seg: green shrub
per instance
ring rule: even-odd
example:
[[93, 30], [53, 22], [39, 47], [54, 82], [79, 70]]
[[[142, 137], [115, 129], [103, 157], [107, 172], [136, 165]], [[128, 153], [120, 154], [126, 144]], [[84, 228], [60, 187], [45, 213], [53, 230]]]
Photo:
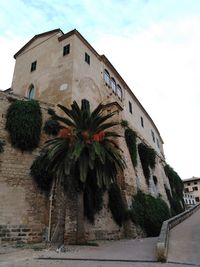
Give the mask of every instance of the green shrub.
[[3, 146], [5, 145], [5, 141], [1, 140], [0, 141], [0, 152], [1, 154], [4, 150]]
[[119, 187], [116, 183], [112, 183], [114, 184], [111, 184], [108, 192], [109, 198], [109, 207], [111, 211], [113, 218], [117, 224], [121, 227], [125, 221], [127, 217], [127, 215], [124, 203], [122, 197], [121, 192]]
[[130, 216], [133, 222], [141, 226], [142, 230], [143, 228], [147, 235], [148, 236], [158, 236], [160, 232], [160, 231], [163, 221], [167, 220], [170, 216], [169, 210], [167, 204], [160, 198], [155, 198], [150, 195], [145, 194], [141, 192], [138, 192], [136, 196], [134, 196], [134, 197], [130, 211]]
[[42, 122], [42, 117], [40, 107], [37, 101], [32, 100], [28, 101], [21, 100], [17, 100], [12, 103], [8, 109], [6, 117], [6, 128], [9, 132], [11, 140], [11, 144], [15, 147], [23, 151], [30, 151], [37, 147], [39, 143], [40, 139], [41, 130]]
[[47, 193], [50, 191], [52, 184], [53, 178], [53, 174], [50, 172], [49, 172], [47, 167], [49, 162], [48, 158], [46, 157], [45, 153], [43, 153], [39, 155], [33, 162], [30, 169], [30, 174], [33, 178], [40, 190]]
[[183, 190], [183, 183], [181, 179], [177, 173], [167, 164], [164, 168], [165, 173], [169, 180], [170, 185], [172, 194], [172, 196], [169, 190], [170, 189], [165, 188], [168, 198], [168, 199], [170, 203], [172, 216], [180, 213], [184, 211]]
[[128, 128], [129, 126], [128, 121], [126, 120], [122, 120], [121, 122], [121, 126], [124, 128]]
[[45, 123], [44, 128], [43, 128], [46, 134], [56, 136], [58, 133], [60, 129], [60, 125], [58, 121], [52, 119], [48, 119]]
[[141, 143], [139, 144], [138, 145], [138, 151], [140, 158], [144, 175], [146, 179], [147, 184], [149, 185], [150, 171], [149, 167], [150, 168], [152, 169], [155, 168], [156, 160], [155, 162], [156, 156], [155, 150], [142, 143]]
[[125, 138], [127, 146], [129, 150], [130, 155], [132, 162], [133, 166], [136, 167], [137, 165], [137, 154], [136, 137], [136, 133], [131, 129], [129, 128], [125, 130]]

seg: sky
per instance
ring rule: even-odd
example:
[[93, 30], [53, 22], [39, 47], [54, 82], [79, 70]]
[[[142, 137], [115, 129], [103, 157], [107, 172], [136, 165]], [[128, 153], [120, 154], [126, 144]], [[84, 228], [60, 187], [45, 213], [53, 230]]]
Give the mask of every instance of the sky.
[[59, 28], [65, 33], [76, 28], [100, 54], [105, 54], [121, 75], [152, 118], [160, 132], [164, 142], [164, 149], [167, 163], [177, 172], [182, 179], [194, 177], [200, 177], [200, 165], [199, 161], [200, 149], [200, 123], [199, 119], [200, 91], [200, 0], [71, 0], [10, 0], [0, 2], [0, 89], [4, 90], [10, 87], [15, 63], [13, 56], [18, 50], [36, 34]]

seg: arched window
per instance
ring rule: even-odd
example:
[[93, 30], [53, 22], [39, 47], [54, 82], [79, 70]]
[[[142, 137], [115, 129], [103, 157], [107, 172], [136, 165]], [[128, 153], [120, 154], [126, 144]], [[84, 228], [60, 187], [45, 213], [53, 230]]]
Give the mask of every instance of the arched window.
[[116, 83], [114, 79], [115, 78], [111, 78], [110, 82], [111, 80], [111, 87], [113, 92], [116, 93]]
[[34, 85], [31, 85], [29, 89], [27, 97], [29, 98], [27, 99], [33, 99], [35, 95], [35, 90]]
[[122, 89], [119, 84], [118, 86], [117, 84], [117, 93], [118, 97], [122, 100]]
[[105, 68], [104, 73], [104, 79], [107, 84], [110, 85], [110, 74], [109, 73]]

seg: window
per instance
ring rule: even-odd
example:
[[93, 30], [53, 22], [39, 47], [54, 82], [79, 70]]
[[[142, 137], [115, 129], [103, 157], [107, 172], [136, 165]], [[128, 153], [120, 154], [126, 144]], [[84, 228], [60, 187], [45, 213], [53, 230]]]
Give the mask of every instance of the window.
[[70, 44], [67, 44], [67, 45], [63, 47], [63, 56], [64, 56], [70, 53]]
[[151, 129], [152, 138], [154, 143], [155, 143], [155, 135], [153, 131]]
[[160, 148], [160, 146], [158, 138], [156, 138], [158, 148]]
[[144, 121], [142, 116], [141, 119], [141, 125], [144, 129]]
[[198, 191], [198, 187], [196, 186], [192, 188], [194, 192], [195, 191]]
[[189, 190], [190, 189], [186, 188], [184, 189], [185, 193], [189, 192]]
[[85, 62], [87, 62], [90, 66], [90, 57], [86, 52], [85, 54]]
[[104, 73], [104, 80], [106, 83], [106, 84], [110, 85], [110, 74], [109, 73], [105, 68]]
[[35, 95], [35, 89], [33, 85], [31, 85], [29, 89], [27, 97], [29, 98], [27, 99], [33, 99]]
[[117, 93], [118, 97], [122, 100], [122, 89], [119, 84], [118, 86], [117, 84]]
[[36, 70], [37, 61], [35, 61], [31, 63], [31, 72]]
[[115, 78], [111, 78], [110, 83], [111, 81], [111, 87], [113, 92], [116, 93], [116, 83], [114, 79]]
[[187, 183], [188, 186], [190, 186], [190, 183]]
[[199, 202], [199, 197], [195, 197], [196, 202]]
[[132, 105], [130, 101], [129, 102], [129, 111], [132, 115]]
[[197, 181], [195, 181], [194, 183], [196, 186], [197, 182]]

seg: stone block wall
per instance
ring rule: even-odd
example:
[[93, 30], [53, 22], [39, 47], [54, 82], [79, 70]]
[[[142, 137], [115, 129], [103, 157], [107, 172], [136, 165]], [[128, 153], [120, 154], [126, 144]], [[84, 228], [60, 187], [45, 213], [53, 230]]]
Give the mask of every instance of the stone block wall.
[[[0, 153], [0, 241], [9, 241], [38, 242], [45, 238], [45, 230], [48, 224], [48, 210], [49, 202], [47, 197], [39, 191], [33, 180], [29, 175], [32, 162], [39, 153], [40, 148], [46, 139], [46, 135], [43, 133], [41, 137], [40, 147], [31, 152], [22, 152], [16, 149], [11, 146], [8, 133], [5, 129], [6, 115], [7, 110], [11, 102], [14, 99], [20, 97], [13, 96], [0, 92], [0, 140], [5, 141], [4, 152]], [[43, 123], [48, 116], [47, 113], [48, 105], [46, 105], [41, 103], [41, 108], [43, 116]]]
[[[42, 193], [38, 188], [30, 176], [30, 166], [37, 155], [39, 155], [40, 149], [48, 138], [42, 131], [41, 140], [38, 148], [31, 152], [22, 152], [16, 149], [11, 146], [8, 133], [5, 129], [6, 115], [7, 110], [13, 98], [21, 98], [14, 95], [10, 95], [0, 91], [0, 140], [5, 141], [4, 152], [0, 154], [0, 242], [39, 242], [43, 240], [47, 240], [47, 236], [49, 224], [49, 218], [51, 214], [51, 229], [50, 234], [52, 235], [56, 226], [56, 218], [59, 208], [56, 202], [55, 195], [52, 204], [52, 210], [49, 214], [50, 206], [50, 202], [49, 197]], [[135, 237], [143, 234], [141, 230], [137, 228], [129, 221], [124, 227], [120, 227], [113, 221], [111, 213], [108, 206], [108, 196], [105, 192], [104, 199], [104, 207], [96, 216], [94, 226], [85, 220], [85, 227], [86, 235], [88, 240], [108, 239], [118, 239], [126, 237]], [[127, 146], [123, 137], [118, 139], [118, 145], [121, 147], [127, 167], [122, 174], [118, 175], [118, 182], [121, 188], [123, 197], [127, 208], [131, 206], [133, 196], [139, 190], [153, 194], [151, 189], [147, 185], [143, 173], [138, 154], [138, 166], [134, 169], [132, 164]], [[75, 193], [71, 192], [66, 195], [66, 210], [63, 214], [64, 232], [64, 239], [66, 243], [74, 243], [76, 235], [77, 202]], [[156, 167], [152, 174], [157, 176], [158, 180], [157, 189], [157, 194], [159, 193], [166, 202], [167, 200], [164, 184], [170, 188], [168, 180], [164, 173], [161, 160], [158, 156]], [[119, 110], [115, 116], [115, 120], [121, 121], [120, 107], [117, 103], [112, 106], [109, 106], [106, 112], [111, 112], [114, 110]], [[54, 106], [40, 102], [42, 113], [44, 123], [48, 117], [47, 109]], [[123, 136], [125, 130], [120, 126], [116, 126], [115, 131]]]

